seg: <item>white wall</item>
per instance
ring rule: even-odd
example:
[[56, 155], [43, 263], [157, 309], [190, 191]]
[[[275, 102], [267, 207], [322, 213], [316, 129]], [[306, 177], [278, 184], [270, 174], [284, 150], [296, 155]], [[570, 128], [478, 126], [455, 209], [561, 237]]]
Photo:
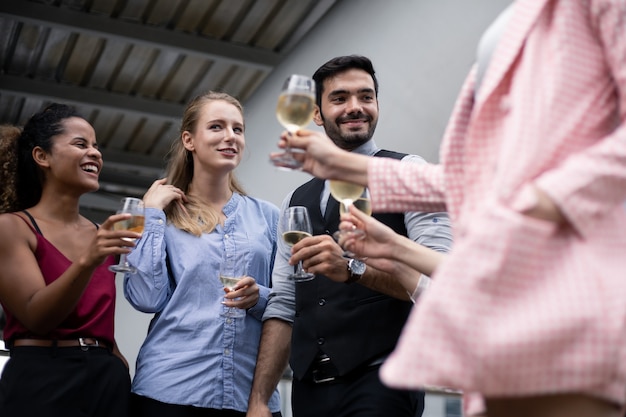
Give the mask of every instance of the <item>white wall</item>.
[[[493, 18], [512, 1], [505, 0], [341, 0], [299, 46], [269, 77], [246, 105], [246, 122], [247, 156], [238, 170], [239, 178], [251, 195], [268, 200], [279, 205], [286, 194], [309, 178], [307, 174], [277, 170], [268, 161], [268, 154], [274, 150], [282, 129], [276, 120], [274, 110], [282, 82], [291, 73], [311, 74], [323, 63], [334, 56], [352, 54], [366, 55], [373, 61], [380, 84], [380, 118], [375, 138], [379, 146], [394, 150], [420, 154], [430, 161], [437, 162], [440, 139], [460, 86], [474, 59], [478, 39]], [[134, 311], [122, 296], [121, 278], [118, 277], [117, 336], [120, 348], [130, 362], [133, 375], [136, 355], [145, 335], [150, 316]]]

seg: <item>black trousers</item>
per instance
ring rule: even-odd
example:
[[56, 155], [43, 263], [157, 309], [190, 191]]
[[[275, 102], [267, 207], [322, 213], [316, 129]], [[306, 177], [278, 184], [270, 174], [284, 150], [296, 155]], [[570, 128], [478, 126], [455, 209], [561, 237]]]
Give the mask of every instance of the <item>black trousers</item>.
[[[246, 413], [233, 410], [225, 410], [205, 408], [195, 407], [187, 405], [180, 405], [164, 403], [153, 399], [135, 394], [131, 394], [131, 408], [133, 417], [245, 417]], [[281, 417], [281, 412], [273, 413], [273, 417]]]
[[80, 347], [16, 347], [11, 349], [11, 357], [5, 365], [0, 382], [0, 417], [39, 417], [43, 416], [62, 417], [129, 417], [130, 377], [128, 370], [120, 359], [105, 348], [90, 348], [82, 351]]
[[294, 379], [292, 387], [292, 408], [294, 417], [317, 417], [321, 416], [344, 417], [420, 417], [424, 409], [424, 392], [395, 390], [383, 385], [378, 376], [379, 366], [373, 366], [360, 371], [356, 371], [349, 375], [330, 382], [317, 384], [311, 380], [298, 381]]

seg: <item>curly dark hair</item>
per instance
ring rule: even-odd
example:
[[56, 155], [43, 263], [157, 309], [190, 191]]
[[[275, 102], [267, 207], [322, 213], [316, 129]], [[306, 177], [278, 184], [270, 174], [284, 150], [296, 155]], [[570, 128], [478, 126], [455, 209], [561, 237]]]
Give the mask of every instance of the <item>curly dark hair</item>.
[[0, 181], [3, 185], [3, 189], [0, 195], [0, 212], [9, 212], [23, 210], [36, 204], [41, 197], [43, 181], [43, 174], [33, 159], [32, 152], [35, 147], [39, 147], [49, 153], [52, 147], [52, 137], [63, 133], [64, 128], [62, 122], [66, 119], [74, 117], [84, 118], [77, 112], [75, 107], [58, 103], [53, 103], [31, 117], [22, 129], [14, 126], [3, 126], [0, 130]]
[[0, 125], [0, 184], [2, 184], [2, 188], [0, 191], [0, 213], [11, 211], [13, 204], [17, 199], [16, 189], [17, 185], [17, 147], [18, 139], [22, 131], [19, 127], [8, 125]]
[[359, 69], [365, 71], [372, 77], [376, 96], [378, 96], [378, 83], [372, 63], [370, 59], [364, 56], [359, 55], [338, 56], [328, 61], [316, 70], [312, 77], [315, 83], [316, 91], [316, 103], [321, 109], [321, 99], [323, 91], [323, 85], [325, 80], [345, 71], [352, 69]]

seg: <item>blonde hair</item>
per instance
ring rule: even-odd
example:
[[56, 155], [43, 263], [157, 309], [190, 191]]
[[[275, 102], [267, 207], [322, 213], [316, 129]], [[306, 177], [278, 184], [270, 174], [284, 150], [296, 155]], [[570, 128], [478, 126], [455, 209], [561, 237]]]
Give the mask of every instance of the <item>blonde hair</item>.
[[[180, 188], [187, 196], [188, 201], [184, 205], [184, 210], [179, 204], [171, 203], [164, 209], [169, 222], [178, 228], [200, 237], [201, 233], [209, 233], [214, 230], [220, 219], [220, 214], [200, 198], [189, 194], [189, 187], [193, 178], [194, 167], [192, 153], [183, 146], [182, 136], [185, 131], [194, 132], [196, 128], [204, 106], [213, 101], [224, 101], [235, 106], [243, 114], [243, 107], [238, 100], [226, 93], [210, 91], [202, 95], [196, 97], [190, 101], [184, 112], [178, 138], [174, 141], [168, 154], [168, 162], [166, 172], [168, 183]], [[236, 192], [242, 195], [247, 195], [235, 177], [233, 172], [229, 172], [229, 187], [231, 191]]]

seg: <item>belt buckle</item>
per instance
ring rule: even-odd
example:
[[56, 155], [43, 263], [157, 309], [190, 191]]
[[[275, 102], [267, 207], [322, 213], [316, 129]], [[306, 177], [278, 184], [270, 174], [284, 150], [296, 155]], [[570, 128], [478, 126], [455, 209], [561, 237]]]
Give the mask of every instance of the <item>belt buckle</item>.
[[78, 338], [78, 341], [81, 348], [81, 350], [86, 351], [91, 347], [98, 347], [99, 345], [99, 343], [97, 339], [93, 339], [95, 343], [88, 343], [86, 340], [86, 338]]
[[318, 378], [318, 375], [319, 371], [317, 370], [313, 370], [312, 374], [313, 382], [317, 384], [329, 382], [335, 381], [336, 377], [322, 377]]
[[[313, 369], [312, 374], [312, 378], [314, 383], [318, 384], [322, 383], [331, 382], [337, 378], [334, 376], [324, 376], [324, 373], [317, 369]], [[316, 364], [321, 365], [330, 365], [330, 357], [325, 356], [318, 360]]]

